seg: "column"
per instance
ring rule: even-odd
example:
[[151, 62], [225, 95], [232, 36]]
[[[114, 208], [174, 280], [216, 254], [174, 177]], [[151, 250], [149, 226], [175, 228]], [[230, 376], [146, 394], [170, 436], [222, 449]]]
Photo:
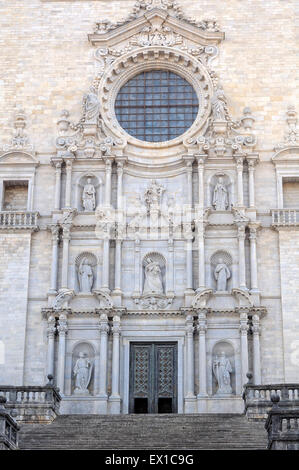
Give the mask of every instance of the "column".
[[[202, 220], [198, 220], [198, 226], [197, 224], [198, 232], [198, 254], [199, 258], [198, 263], [198, 290], [204, 290], [205, 288], [205, 253], [204, 240], [205, 224]], [[203, 209], [199, 209], [200, 212]]]
[[260, 349], [260, 321], [259, 316], [255, 314], [252, 318], [252, 322], [253, 342], [253, 373], [254, 385], [260, 385], [261, 383], [261, 372]]
[[100, 366], [99, 389], [100, 389], [99, 393], [102, 398], [107, 398], [107, 360], [108, 334], [109, 330], [108, 319], [107, 315], [103, 313], [100, 316], [100, 322], [99, 326], [100, 336]]
[[187, 291], [189, 291], [193, 290], [193, 275], [192, 268], [193, 270], [192, 263], [192, 239], [188, 239], [186, 242], [186, 255], [187, 275]]
[[122, 159], [117, 159], [117, 207], [119, 210], [123, 209], [123, 176], [124, 162], [126, 159], [124, 158]]
[[111, 184], [112, 164], [112, 160], [111, 158], [107, 158], [105, 162], [105, 172], [106, 170], [105, 177], [105, 205], [111, 205]]
[[199, 210], [204, 208], [204, 164], [206, 156], [207, 155], [197, 155], [198, 169], [198, 200]]
[[54, 378], [54, 349], [55, 333], [56, 329], [55, 324], [55, 317], [51, 315], [48, 319], [47, 334], [48, 341], [47, 356], [47, 377], [50, 373]]
[[57, 381], [57, 385], [59, 388], [62, 395], [64, 394], [65, 371], [65, 363], [66, 347], [67, 323], [67, 317], [64, 313], [59, 315], [59, 324], [57, 329], [59, 334], [58, 355], [58, 362]]
[[58, 254], [59, 232], [60, 228], [58, 225], [52, 224], [54, 225], [50, 225], [50, 227], [52, 235], [52, 255], [51, 276], [51, 281], [50, 292], [55, 293], [56, 293], [57, 289], [58, 264]]
[[69, 245], [71, 234], [70, 236], [71, 224], [63, 224], [63, 245], [62, 266], [62, 288], [68, 288], [68, 272], [69, 252]]
[[168, 243], [168, 266], [167, 273], [168, 277], [167, 288], [167, 294], [172, 295], [174, 295], [174, 242], [173, 238], [169, 238]]
[[206, 312], [202, 310], [198, 315], [198, 327], [197, 327], [199, 335], [199, 355], [198, 359], [199, 363], [198, 367], [199, 379], [199, 391], [198, 398], [207, 396], [207, 370], [206, 347], [206, 337], [207, 327]]
[[120, 316], [116, 314], [113, 318], [113, 325], [112, 329], [113, 337], [112, 365], [112, 394], [110, 398], [111, 403], [110, 410], [112, 414], [116, 414], [120, 413], [120, 395], [119, 386], [120, 364], [120, 335], [121, 331], [120, 322]]
[[247, 290], [246, 283], [246, 276], [245, 255], [245, 225], [243, 224], [239, 224], [238, 227], [238, 236], [239, 258], [239, 285], [240, 289]]
[[[194, 338], [193, 336], [194, 332], [193, 319], [193, 315], [188, 314], [186, 317], [185, 327], [186, 335], [186, 348], [187, 352], [186, 371], [187, 380], [186, 383], [187, 389], [185, 398], [195, 398], [194, 391]], [[188, 410], [185, 411], [188, 412]]]
[[102, 282], [102, 288], [107, 290], [108, 292], [109, 290], [109, 280], [110, 254], [110, 239], [108, 238], [104, 238], [103, 243], [103, 261]]
[[67, 159], [66, 162], [66, 178], [65, 197], [65, 206], [66, 208], [70, 208], [71, 206], [71, 196], [72, 190], [71, 192], [72, 186], [72, 161], [71, 159]]
[[250, 233], [249, 237], [250, 243], [250, 260], [251, 282], [251, 290], [254, 291], [258, 291], [258, 285], [257, 264], [256, 244], [257, 232], [257, 226], [251, 226], [250, 224]]
[[247, 336], [248, 330], [248, 317], [246, 312], [242, 312], [240, 315], [240, 339], [241, 361], [241, 387], [243, 387], [243, 385], [247, 383], [247, 378], [246, 374], [248, 373], [248, 340]]
[[256, 160], [254, 160], [250, 159], [251, 160], [248, 160], [249, 180], [249, 206], [252, 208], [256, 207], [255, 206], [255, 180], [254, 176], [255, 170], [255, 166]]
[[61, 172], [62, 162], [60, 161], [55, 161], [55, 194], [54, 209], [56, 210], [60, 210], [61, 188]]
[[190, 206], [192, 206], [192, 197], [193, 187], [192, 183], [193, 161], [194, 160], [193, 156], [190, 156], [186, 155], [188, 156], [183, 156], [186, 166], [187, 182], [187, 189], [186, 187], [187, 195], [187, 204]]
[[117, 238], [115, 244], [116, 242], [115, 251], [115, 285], [114, 290], [117, 291], [121, 291], [121, 269], [122, 249], [122, 240], [118, 238]]
[[239, 156], [237, 158], [237, 182], [238, 202], [238, 206], [239, 206], [243, 207], [244, 203], [243, 194], [243, 158]]
[[141, 270], [140, 261], [140, 241], [139, 239], [135, 239], [134, 262], [134, 293], [135, 295], [139, 295], [141, 291], [141, 277], [140, 268]]

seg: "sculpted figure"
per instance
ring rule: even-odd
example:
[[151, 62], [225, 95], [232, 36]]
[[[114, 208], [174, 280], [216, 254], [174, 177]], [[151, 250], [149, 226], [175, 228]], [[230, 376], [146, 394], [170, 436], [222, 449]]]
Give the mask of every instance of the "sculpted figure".
[[75, 393], [88, 393], [88, 386], [90, 382], [92, 371], [92, 366], [90, 361], [88, 357], [84, 352], [80, 352], [73, 371], [75, 376]]
[[163, 186], [158, 184], [156, 180], [151, 180], [151, 184], [145, 192], [144, 197], [145, 195], [145, 202], [149, 211], [152, 208], [159, 208], [161, 200], [162, 195], [165, 189]]
[[214, 271], [214, 275], [217, 282], [217, 291], [226, 291], [227, 289], [227, 282], [231, 275], [230, 271], [226, 264], [224, 263], [222, 258], [220, 258], [218, 263]]
[[223, 178], [219, 176], [217, 184], [215, 186], [213, 194], [213, 207], [217, 210], [227, 210], [228, 206], [228, 192], [226, 187], [223, 183]]
[[98, 117], [100, 113], [100, 103], [96, 93], [95, 93], [93, 88], [91, 88], [89, 93], [84, 96], [83, 101], [83, 109], [84, 113], [85, 123], [94, 124], [98, 123], [97, 122]]
[[225, 352], [222, 351], [219, 358], [217, 355], [213, 363], [213, 371], [217, 381], [218, 387], [217, 394], [232, 394], [232, 389], [230, 379], [230, 374], [232, 371], [232, 367], [230, 361], [226, 357]]
[[91, 290], [93, 283], [93, 274], [92, 269], [88, 262], [87, 258], [83, 258], [79, 265], [78, 274], [79, 280], [80, 292], [91, 292]]
[[226, 99], [223, 90], [219, 87], [215, 92], [211, 101], [212, 109], [214, 120], [219, 121], [226, 121]]
[[91, 183], [91, 178], [87, 178], [87, 183], [84, 187], [82, 195], [82, 204], [84, 208], [85, 211], [94, 211], [96, 203], [95, 196], [95, 192], [96, 194], [95, 188]]
[[145, 280], [143, 294], [163, 294], [162, 274], [161, 269], [159, 263], [148, 258], [147, 263], [145, 267]]

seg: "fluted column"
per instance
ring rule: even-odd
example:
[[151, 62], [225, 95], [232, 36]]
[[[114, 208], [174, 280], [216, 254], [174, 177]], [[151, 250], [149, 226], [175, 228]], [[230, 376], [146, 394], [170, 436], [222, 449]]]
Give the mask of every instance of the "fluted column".
[[186, 320], [185, 326], [186, 334], [186, 338], [187, 360], [187, 368], [186, 372], [187, 378], [187, 383], [186, 398], [194, 398], [194, 332], [193, 319], [193, 315], [187, 315]]
[[197, 222], [198, 240], [198, 289], [199, 291], [205, 289], [205, 244], [204, 240], [205, 234], [205, 224], [201, 217]]
[[105, 203], [106, 205], [110, 205], [111, 203], [111, 185], [112, 165], [112, 160], [111, 158], [107, 158], [105, 164]]
[[197, 155], [198, 169], [198, 201], [199, 209], [203, 209], [204, 207], [204, 164], [206, 156], [207, 155]]
[[193, 169], [193, 162], [194, 158], [191, 156], [185, 156], [182, 158], [184, 158], [186, 166], [187, 182], [187, 186], [186, 190], [187, 194], [187, 204], [191, 206], [192, 206], [192, 201], [193, 183], [192, 179]]
[[122, 239], [118, 238], [117, 238], [115, 242], [116, 243], [115, 248], [115, 284], [114, 291], [121, 291], [121, 269], [122, 249]]
[[99, 390], [100, 388], [99, 395], [103, 398], [107, 398], [107, 371], [108, 337], [109, 328], [107, 315], [103, 313], [100, 316], [100, 322], [99, 326], [100, 336], [100, 377]]
[[69, 159], [67, 160], [66, 161], [66, 178], [65, 197], [65, 206], [66, 208], [70, 208], [71, 206], [72, 182], [72, 161], [73, 160]]
[[102, 282], [102, 288], [108, 290], [109, 290], [109, 278], [110, 258], [110, 240], [107, 236], [103, 241], [103, 261]]
[[68, 328], [67, 327], [67, 317], [65, 313], [60, 314], [58, 327], [57, 329], [59, 334], [58, 355], [58, 362], [57, 381], [57, 385], [59, 388], [62, 395], [64, 394], [65, 370], [65, 366], [66, 346], [66, 337]]
[[55, 334], [56, 330], [55, 323], [55, 317], [51, 315], [48, 319], [47, 334], [48, 345], [47, 350], [47, 377], [50, 373], [50, 375], [54, 376], [54, 356]]
[[56, 210], [60, 210], [61, 204], [60, 199], [61, 201], [61, 173], [62, 161], [56, 161], [55, 164], [55, 194], [54, 209]]
[[255, 158], [254, 160], [250, 159], [252, 160], [248, 160], [249, 181], [249, 206], [252, 208], [256, 207], [255, 206], [255, 166], [256, 162]]
[[242, 312], [240, 315], [240, 339], [241, 361], [241, 386], [243, 386], [246, 382], [247, 384], [247, 378], [246, 374], [248, 373], [248, 330], [248, 316], [246, 312]]
[[260, 321], [259, 316], [255, 314], [252, 318], [252, 322], [253, 342], [253, 372], [254, 384], [256, 385], [260, 385], [261, 383], [261, 370], [260, 347]]
[[59, 236], [59, 232], [60, 228], [59, 225], [54, 224], [49, 226], [52, 234], [52, 254], [51, 275], [51, 281], [50, 292], [55, 293], [56, 293], [57, 289], [58, 266], [58, 250]]
[[113, 318], [113, 325], [112, 329], [113, 337], [112, 365], [112, 393], [110, 399], [111, 404], [110, 406], [110, 410], [112, 414], [116, 414], [120, 413], [120, 391], [119, 387], [120, 373], [120, 343], [121, 323], [121, 319], [119, 315], [115, 315]]
[[243, 224], [239, 224], [238, 227], [238, 231], [239, 263], [239, 285], [240, 289], [246, 290], [247, 289], [246, 284], [246, 274], [245, 253], [245, 225]]
[[199, 391], [198, 398], [207, 396], [207, 369], [206, 346], [206, 337], [207, 327], [206, 312], [201, 311], [198, 315], [198, 326], [197, 326], [199, 337], [199, 353], [198, 362], [199, 384]]
[[63, 224], [63, 234], [62, 236], [63, 240], [63, 244], [62, 265], [62, 276], [61, 278], [62, 288], [68, 288], [68, 272], [69, 250], [69, 246], [71, 235], [71, 224]]
[[238, 157], [237, 160], [237, 180], [238, 202], [238, 206], [242, 206], [241, 207], [244, 205], [243, 186], [243, 159], [242, 157]]
[[257, 262], [256, 243], [257, 235], [257, 231], [258, 227], [254, 225], [250, 225], [250, 233], [249, 237], [250, 243], [250, 261], [251, 283], [251, 290], [254, 291], [258, 291], [258, 283]]

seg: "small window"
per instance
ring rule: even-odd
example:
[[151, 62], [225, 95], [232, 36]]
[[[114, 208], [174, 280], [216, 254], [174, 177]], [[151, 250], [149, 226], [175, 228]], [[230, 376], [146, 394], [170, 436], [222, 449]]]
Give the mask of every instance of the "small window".
[[289, 209], [299, 209], [299, 178], [291, 177], [287, 178], [283, 178], [283, 207]]
[[8, 181], [4, 182], [3, 207], [3, 211], [23, 211], [27, 210], [28, 194], [28, 181], [21, 181], [18, 180], [14, 181]]

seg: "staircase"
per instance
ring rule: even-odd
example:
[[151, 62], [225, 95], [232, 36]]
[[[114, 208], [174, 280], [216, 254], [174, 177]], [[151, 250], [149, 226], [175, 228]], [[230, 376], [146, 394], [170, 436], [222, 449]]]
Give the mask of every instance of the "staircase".
[[216, 449], [221, 450], [230, 449], [235, 450], [242, 449], [266, 449], [267, 437], [263, 422], [248, 421], [244, 415], [228, 414], [201, 414], [177, 415], [171, 414], [147, 415], [59, 415], [53, 423], [45, 425], [34, 425], [24, 424], [21, 428], [19, 438], [20, 449], [47, 449], [51, 450], [70, 449], [90, 450], [95, 449], [135, 449], [177, 449], [181, 450], [188, 449]]

